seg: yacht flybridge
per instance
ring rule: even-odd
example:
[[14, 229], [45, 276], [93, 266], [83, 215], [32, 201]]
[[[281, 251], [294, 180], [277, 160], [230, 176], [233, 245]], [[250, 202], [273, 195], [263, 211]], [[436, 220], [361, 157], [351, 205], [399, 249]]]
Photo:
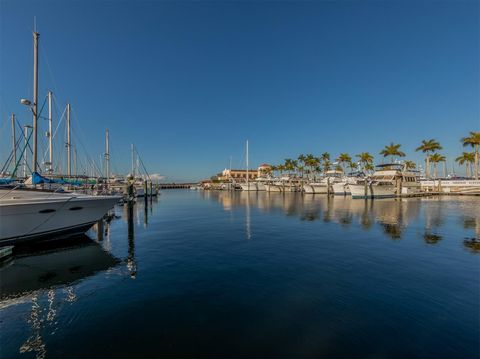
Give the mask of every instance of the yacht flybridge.
[[[83, 233], [103, 217], [106, 213], [121, 198], [117, 196], [93, 196], [71, 193], [60, 193], [40, 189], [38, 185], [33, 183], [34, 188], [26, 188], [18, 186], [0, 187], [0, 246], [16, 243], [20, 241], [44, 239], [51, 239], [58, 236], [63, 237]], [[24, 99], [20, 101], [31, 108], [33, 115], [33, 157], [32, 170], [33, 174], [37, 174], [37, 153], [38, 148], [37, 139], [38, 129], [37, 125], [38, 111], [37, 107], [38, 101], [38, 46], [39, 34], [34, 30], [33, 35], [34, 50], [33, 93], [33, 103]]]

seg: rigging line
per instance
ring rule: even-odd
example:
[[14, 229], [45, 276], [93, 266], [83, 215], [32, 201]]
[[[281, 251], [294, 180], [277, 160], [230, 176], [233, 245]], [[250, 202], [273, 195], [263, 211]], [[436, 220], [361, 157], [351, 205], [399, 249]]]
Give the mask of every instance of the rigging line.
[[65, 109], [62, 114], [58, 123], [54, 132], [52, 139], [55, 139], [55, 137], [60, 126], [63, 121], [63, 120], [65, 116], [66, 109]]
[[53, 83], [54, 93], [62, 93], [62, 91], [60, 91], [59, 86], [58, 86], [49, 62], [48, 59], [47, 51], [46, 51], [45, 47], [43, 47], [43, 51], [41, 51], [41, 55], [44, 59], [50, 76]]
[[42, 116], [41, 117], [41, 113], [42, 113], [47, 101], [47, 95], [44, 99], [43, 103], [40, 109], [41, 110], [37, 112], [37, 117], [43, 119], [47, 119], [47, 120], [49, 119]]
[[9, 155], [7, 159], [2, 167], [2, 170], [1, 168], [0, 173], [4, 173], [8, 167], [9, 167], [11, 162], [13, 158], [13, 150], [12, 150]]
[[136, 152], [141, 164], [142, 164], [142, 166], [149, 180], [151, 181], [150, 175], [149, 175], [148, 171], [147, 171], [142, 159], [140, 155], [137, 150], [136, 146], [134, 147], [135, 151]]
[[[34, 131], [32, 131], [29, 136], [27, 140], [27, 142], [22, 150], [20, 154], [20, 156], [15, 167], [15, 170], [13, 174], [12, 173], [12, 177], [16, 174], [16, 170], [17, 170], [20, 163], [23, 158], [25, 151], [26, 148], [28, 143], [29, 143], [31, 136], [32, 138], [33, 132]], [[25, 163], [29, 171], [31, 172], [31, 169], [27, 162]], [[25, 136], [22, 137], [25, 138]]]

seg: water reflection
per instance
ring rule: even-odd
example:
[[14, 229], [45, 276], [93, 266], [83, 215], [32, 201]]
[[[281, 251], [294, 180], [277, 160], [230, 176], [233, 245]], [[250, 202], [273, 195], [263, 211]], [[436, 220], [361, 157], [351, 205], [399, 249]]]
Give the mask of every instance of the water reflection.
[[457, 214], [465, 228], [474, 230], [476, 238], [480, 238], [480, 215], [477, 208], [480, 203], [479, 197], [445, 197], [367, 200], [353, 200], [349, 197], [335, 197], [323, 195], [303, 195], [299, 193], [233, 192], [221, 191], [206, 191], [201, 195], [205, 198], [219, 202], [226, 211], [232, 211], [237, 207], [246, 207], [246, 227], [248, 236], [251, 236], [251, 208], [255, 208], [262, 212], [280, 212], [289, 217], [298, 216], [301, 221], [322, 221], [327, 223], [332, 222], [344, 227], [356, 225], [365, 230], [370, 230], [375, 224], [379, 225], [387, 236], [394, 240], [401, 239], [404, 231], [409, 225], [419, 217], [424, 219], [425, 224], [423, 236], [424, 241], [429, 244], [436, 244], [443, 238], [439, 231], [448, 219], [446, 215], [445, 207], [452, 203], [461, 201]]
[[56, 318], [58, 309], [61, 305], [70, 304], [76, 301], [76, 295], [72, 285], [76, 282], [91, 276], [100, 271], [105, 271], [117, 265], [120, 261], [107, 252], [97, 243], [86, 236], [81, 236], [77, 238], [18, 247], [15, 248], [14, 258], [0, 267], [0, 309], [5, 309], [11, 306], [30, 304], [30, 313], [26, 320], [31, 332], [28, 337], [19, 348], [20, 353], [34, 352], [37, 359], [45, 358], [47, 350], [42, 334], [48, 327], [48, 332], [53, 334], [58, 330]]
[[[126, 211], [125, 216], [127, 219], [127, 231], [128, 245], [127, 268], [132, 279], [136, 279], [137, 268], [135, 258], [135, 235], [134, 230], [135, 232], [134, 217], [134, 209], [135, 205], [130, 202], [123, 207]], [[148, 214], [147, 207], [145, 203], [145, 218], [147, 218]], [[148, 219], [145, 219], [145, 225], [148, 223]], [[138, 209], [141, 206], [137, 206]]]

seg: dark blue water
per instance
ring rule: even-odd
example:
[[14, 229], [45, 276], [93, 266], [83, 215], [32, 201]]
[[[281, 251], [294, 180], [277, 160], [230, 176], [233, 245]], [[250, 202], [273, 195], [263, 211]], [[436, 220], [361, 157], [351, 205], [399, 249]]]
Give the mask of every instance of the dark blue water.
[[102, 231], [103, 239], [94, 231], [79, 239], [19, 250], [14, 259], [0, 268], [0, 358], [379, 358], [478, 358], [480, 331], [480, 246], [472, 240], [480, 237], [480, 197], [456, 197], [369, 201], [298, 194], [183, 191], [163, 191], [162, 197], [146, 206], [143, 202], [115, 209], [117, 216]]

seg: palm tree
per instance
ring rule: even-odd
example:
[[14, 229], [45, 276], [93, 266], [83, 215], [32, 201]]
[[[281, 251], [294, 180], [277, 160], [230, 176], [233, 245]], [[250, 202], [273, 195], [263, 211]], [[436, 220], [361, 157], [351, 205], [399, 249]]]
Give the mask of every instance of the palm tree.
[[440, 162], [445, 162], [446, 160], [445, 156], [442, 155], [438, 153], [435, 153], [430, 156], [430, 160], [433, 164], [434, 168], [434, 178], [437, 178], [437, 164]]
[[364, 165], [364, 170], [367, 171], [373, 171], [374, 169], [374, 167], [372, 163], [366, 163], [368, 164]]
[[303, 178], [305, 168], [306, 164], [306, 160], [307, 158], [304, 154], [300, 154], [297, 159], [298, 163], [297, 169], [298, 169], [300, 173], [302, 178]]
[[320, 160], [323, 164], [323, 171], [325, 172], [329, 170], [330, 170], [331, 166], [330, 157], [330, 153], [326, 152], [325, 152], [320, 155]]
[[478, 179], [479, 175], [479, 154], [480, 136], [480, 132], [477, 132], [471, 131], [469, 136], [461, 139], [462, 142], [464, 147], [469, 146], [473, 147], [475, 149], [474, 152], [475, 156], [474, 161], [474, 171], [475, 179]]
[[310, 173], [314, 172], [314, 169], [319, 166], [320, 160], [312, 154], [308, 154], [306, 157], [305, 164], [309, 167], [309, 171]]
[[352, 159], [351, 158], [348, 154], [349, 153], [341, 153], [337, 159], [336, 160], [341, 166], [343, 172], [345, 173], [345, 164], [347, 164], [351, 163]]
[[404, 165], [406, 170], [415, 169], [416, 167], [416, 166], [415, 162], [411, 161], [412, 160], [408, 160], [404, 162]]
[[437, 150], [441, 150], [442, 148], [439, 143], [439, 142], [433, 139], [429, 139], [431, 140], [422, 140], [422, 144], [414, 151], [421, 151], [426, 154], [426, 177], [429, 178], [430, 176], [430, 153], [432, 153], [436, 151]]
[[366, 165], [369, 164], [373, 164], [373, 156], [368, 152], [363, 152], [355, 156], [359, 158], [359, 161], [362, 165], [362, 169], [365, 170], [366, 170]]
[[385, 146], [385, 148], [379, 153], [385, 157], [390, 156], [391, 156], [391, 162], [393, 163], [395, 155], [396, 156], [401, 157], [405, 157], [405, 153], [399, 150], [399, 149], [401, 146], [401, 144], [395, 144], [392, 142], [391, 141], [390, 145]]
[[284, 166], [283, 164], [285, 170], [287, 170], [291, 175], [291, 171], [295, 170], [295, 169], [297, 166], [297, 161], [287, 158], [286, 160], [285, 158]]
[[475, 162], [475, 154], [472, 152], [463, 152], [461, 156], [457, 157], [455, 160], [457, 162], [461, 165], [465, 165], [465, 169], [466, 169], [465, 173], [467, 177], [470, 177], [471, 173], [471, 163]]
[[330, 170], [331, 168], [332, 163], [327, 159], [328, 160], [323, 160], [323, 171], [326, 172]]
[[353, 172], [358, 169], [358, 164], [356, 162], [350, 161], [348, 164], [349, 167], [351, 172]]

